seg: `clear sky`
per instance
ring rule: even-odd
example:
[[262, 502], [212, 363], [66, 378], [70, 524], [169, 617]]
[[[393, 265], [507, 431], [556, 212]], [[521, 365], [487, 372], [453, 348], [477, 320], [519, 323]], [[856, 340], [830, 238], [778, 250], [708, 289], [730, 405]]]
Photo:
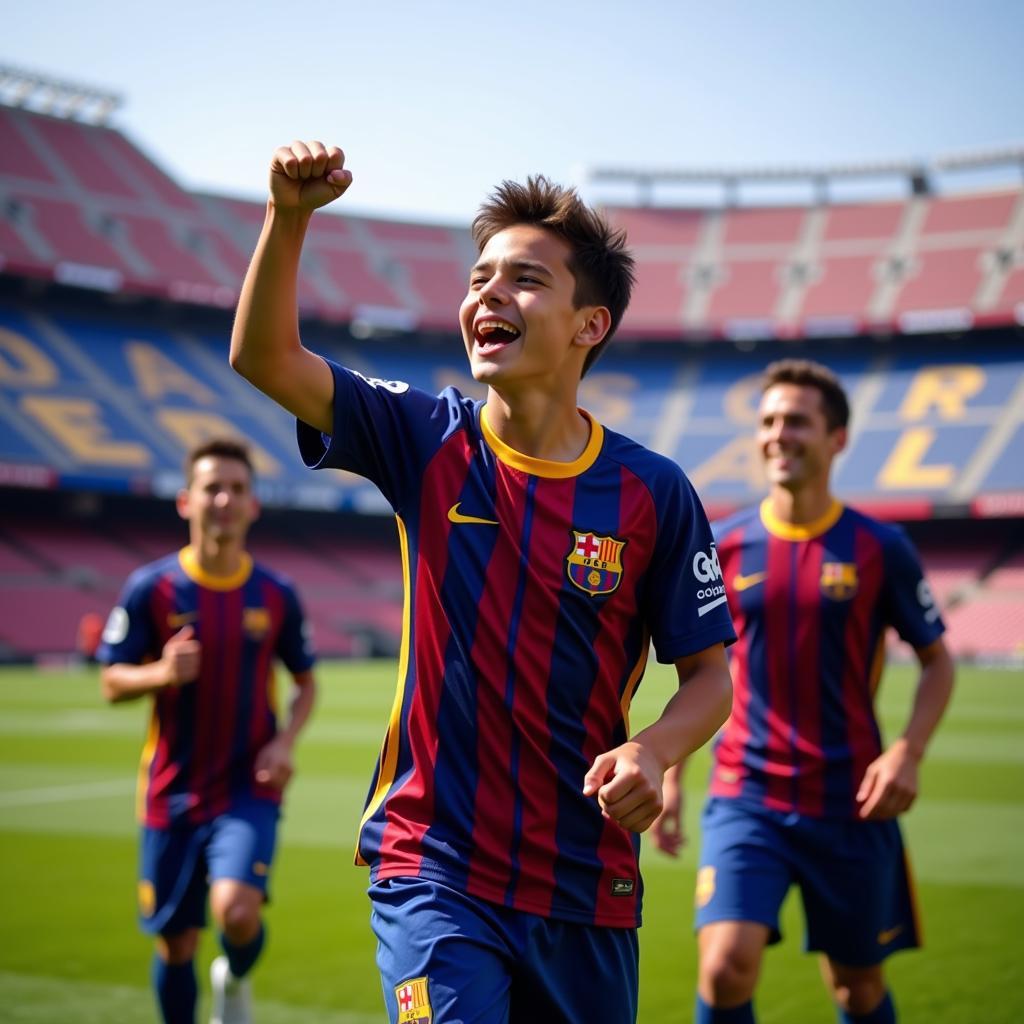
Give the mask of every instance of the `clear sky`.
[[1024, 143], [1024, 4], [1018, 0], [717, 0], [698, 4], [681, 0], [516, 0], [275, 2], [53, 0], [5, 5], [0, 34], [0, 63], [112, 89], [127, 100], [113, 122], [186, 187], [261, 199], [273, 147], [296, 137], [314, 137], [343, 146], [356, 181], [343, 202], [354, 212], [467, 222], [481, 198], [499, 180], [540, 172], [562, 182], [583, 183], [586, 168], [607, 164], [661, 167], [750, 166], [932, 157], [968, 149]]

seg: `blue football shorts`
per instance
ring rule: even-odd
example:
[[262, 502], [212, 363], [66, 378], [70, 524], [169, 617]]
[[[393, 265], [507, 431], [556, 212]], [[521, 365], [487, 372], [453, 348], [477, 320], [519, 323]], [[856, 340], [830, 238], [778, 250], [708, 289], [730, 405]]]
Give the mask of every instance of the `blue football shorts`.
[[145, 827], [142, 831], [138, 893], [140, 924], [143, 930], [152, 934], [177, 934], [189, 928], [205, 926], [207, 897], [210, 883], [222, 879], [237, 880], [259, 889], [266, 899], [269, 872], [273, 861], [280, 808], [275, 802], [249, 799], [209, 822], [198, 825], [180, 824], [166, 829]]
[[600, 1021], [604, 1024], [633, 1024], [636, 1018], [638, 991], [638, 946], [636, 929], [603, 927], [554, 920], [482, 901], [437, 882], [416, 877], [384, 879], [370, 885], [371, 922], [378, 941], [377, 957], [388, 1014], [392, 1024], [416, 1024], [425, 1020], [437, 1024], [549, 1024]]
[[703, 810], [701, 851], [695, 898], [697, 929], [717, 921], [754, 921], [770, 928], [770, 943], [780, 941], [779, 911], [791, 884], [801, 890], [806, 925], [805, 950], [825, 953], [832, 961], [849, 966], [870, 966], [881, 962], [892, 952], [921, 945], [911, 876], [897, 820], [871, 821], [812, 818], [739, 803], [735, 800], [711, 797]]

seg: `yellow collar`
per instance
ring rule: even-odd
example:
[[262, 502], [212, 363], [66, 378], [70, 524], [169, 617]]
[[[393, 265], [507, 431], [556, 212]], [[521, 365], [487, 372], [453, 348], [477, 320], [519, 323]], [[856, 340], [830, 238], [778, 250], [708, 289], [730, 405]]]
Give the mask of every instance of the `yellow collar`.
[[529, 474], [545, 478], [564, 479], [580, 475], [592, 466], [597, 458], [603, 444], [603, 426], [585, 410], [578, 409], [579, 413], [586, 418], [590, 425], [590, 438], [584, 450], [578, 458], [570, 462], [566, 462], [538, 459], [521, 453], [510, 447], [496, 435], [486, 419], [486, 405], [480, 410], [480, 420], [482, 432], [487, 443], [503, 463]]
[[253, 565], [251, 556], [246, 552], [242, 552], [239, 568], [228, 576], [219, 576], [206, 572], [199, 564], [197, 556], [191, 547], [184, 547], [179, 553], [179, 564], [187, 576], [196, 583], [210, 590], [224, 592], [240, 588], [250, 577]]
[[800, 541], [812, 539], [828, 531], [839, 519], [844, 509], [842, 503], [835, 499], [825, 513], [816, 520], [803, 524], [794, 524], [781, 520], [772, 512], [769, 498], [765, 498], [760, 507], [761, 521], [769, 533], [781, 539], [791, 541]]

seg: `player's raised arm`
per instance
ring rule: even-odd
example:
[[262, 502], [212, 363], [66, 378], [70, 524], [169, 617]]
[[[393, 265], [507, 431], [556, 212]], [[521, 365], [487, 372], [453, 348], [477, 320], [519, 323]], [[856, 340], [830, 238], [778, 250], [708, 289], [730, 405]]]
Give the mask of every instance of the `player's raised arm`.
[[302, 346], [298, 330], [297, 283], [300, 255], [312, 212], [340, 197], [351, 183], [352, 173], [344, 168], [344, 155], [338, 147], [326, 147], [320, 142], [296, 142], [275, 150], [270, 167], [270, 192], [265, 223], [243, 283], [231, 341], [230, 360], [232, 368], [298, 418], [325, 432], [332, 431], [333, 377], [326, 362]]

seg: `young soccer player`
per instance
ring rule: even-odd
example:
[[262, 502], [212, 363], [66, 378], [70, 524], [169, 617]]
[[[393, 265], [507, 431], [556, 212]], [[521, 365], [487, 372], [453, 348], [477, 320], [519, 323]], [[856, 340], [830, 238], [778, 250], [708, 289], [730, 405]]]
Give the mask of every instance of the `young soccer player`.
[[[831, 463], [846, 444], [849, 404], [839, 381], [824, 365], [789, 358], [770, 365], [764, 375], [758, 441], [770, 484], [769, 497], [757, 507], [715, 525], [719, 557], [739, 638], [731, 660], [736, 689], [732, 714], [715, 747], [709, 798], [704, 811], [696, 897], [700, 963], [696, 1024], [744, 1024], [755, 1020], [752, 1001], [765, 945], [779, 940], [779, 908], [791, 884], [800, 885], [807, 923], [807, 949], [823, 953], [823, 974], [838, 1006], [839, 1021], [890, 1024], [897, 1018], [881, 965], [889, 953], [919, 945], [919, 932], [897, 816], [911, 806], [917, 794], [918, 764], [950, 698], [955, 671], [941, 636], [944, 628], [916, 554], [903, 533], [839, 503], [830, 492]], [[873, 707], [889, 625], [913, 648], [922, 669], [907, 727], [884, 749]], [[666, 776], [666, 811], [652, 829], [656, 844], [674, 856], [681, 843], [678, 768]]]
[[[370, 865], [370, 897], [385, 999], [392, 1022], [634, 1021], [637, 1001], [637, 928], [640, 918], [639, 835], [660, 812], [662, 770], [709, 739], [727, 714], [731, 691], [723, 643], [733, 639], [709, 526], [691, 485], [675, 464], [606, 429], [576, 404], [580, 378], [610, 338], [628, 303], [633, 274], [625, 243], [572, 193], [538, 177], [522, 185], [505, 182], [483, 206], [473, 226], [479, 253], [459, 316], [472, 375], [487, 386], [486, 402], [470, 401], [451, 388], [434, 397], [398, 381], [366, 379], [304, 349], [296, 327], [295, 283], [303, 237], [313, 211], [339, 197], [352, 182], [339, 148], [296, 142], [273, 155], [266, 222], [244, 285], [232, 340], [231, 365], [299, 418], [299, 446], [308, 465], [347, 468], [376, 482], [397, 514], [406, 579], [406, 627], [398, 690], [362, 821], [356, 860]], [[653, 639], [658, 659], [676, 664], [680, 687], [656, 722], [631, 736], [627, 714]]]
[[[100, 650], [103, 694], [111, 703], [151, 696], [153, 712], [140, 770], [139, 811], [143, 825], [139, 893], [140, 924], [156, 941], [152, 980], [164, 1024], [193, 1024], [198, 991], [193, 963], [208, 899], [225, 954], [212, 963], [213, 1024], [249, 1024], [248, 974], [260, 954], [266, 933], [261, 914], [273, 860], [281, 796], [293, 773], [292, 747], [310, 714], [315, 696], [312, 655], [298, 598], [291, 584], [254, 562], [244, 548], [246, 535], [258, 512], [248, 449], [232, 440], [211, 440], [188, 453], [185, 488], [177, 496], [177, 510], [190, 527], [188, 546], [132, 573], [106, 625]], [[286, 721], [279, 729], [271, 673], [275, 656], [286, 665], [296, 684]]]

